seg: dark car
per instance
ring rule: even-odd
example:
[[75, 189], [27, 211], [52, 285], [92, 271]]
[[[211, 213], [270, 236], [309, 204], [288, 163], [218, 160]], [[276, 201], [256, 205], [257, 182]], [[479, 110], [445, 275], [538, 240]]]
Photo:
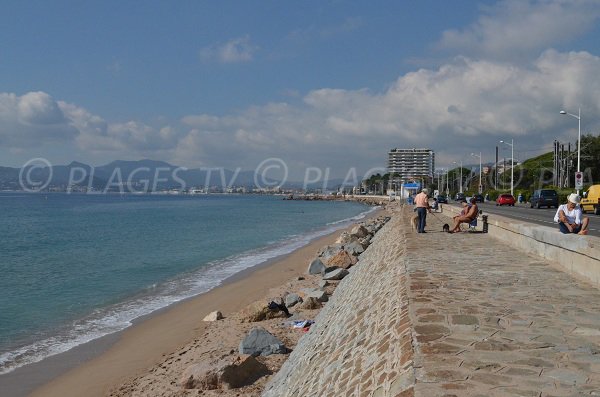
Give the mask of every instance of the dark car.
[[479, 202], [483, 203], [484, 201], [484, 196], [480, 194], [476, 194], [472, 196], [476, 199], [476, 202]]
[[497, 198], [496, 203], [496, 205], [499, 206], [505, 205], [514, 206], [515, 202], [515, 198], [510, 194], [502, 194]]
[[455, 201], [462, 201], [466, 199], [466, 197], [464, 193], [457, 193], [455, 197]]
[[530, 199], [530, 208], [535, 208], [533, 207], [540, 208], [544, 206], [548, 208], [554, 207], [558, 208], [559, 203], [558, 202], [558, 195], [556, 190], [550, 189], [538, 189], [540, 190], [535, 190], [533, 194]]
[[437, 198], [438, 203], [443, 203], [447, 204], [448, 203], [447, 199], [445, 195], [438, 195]]

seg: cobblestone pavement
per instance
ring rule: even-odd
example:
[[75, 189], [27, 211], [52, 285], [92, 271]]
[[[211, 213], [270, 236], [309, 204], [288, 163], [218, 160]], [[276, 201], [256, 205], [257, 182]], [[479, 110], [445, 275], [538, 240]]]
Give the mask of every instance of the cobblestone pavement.
[[526, 255], [496, 240], [489, 234], [467, 233], [449, 234], [441, 232], [441, 224], [449, 221], [439, 215], [428, 219], [428, 234], [408, 234], [406, 249], [406, 264], [409, 287], [409, 312], [414, 331], [414, 362], [416, 382], [415, 396], [577, 396], [600, 395], [600, 291], [563, 273], [538, 257]]
[[303, 337], [281, 370], [266, 388], [264, 397], [303, 396], [417, 396], [421, 397], [452, 396], [600, 396], [600, 291], [556, 269], [545, 260], [517, 251], [493, 238], [490, 234], [472, 233], [447, 234], [442, 232], [442, 224], [449, 221], [441, 215], [428, 216], [427, 234], [416, 234], [408, 224], [413, 211], [405, 209], [384, 227], [348, 277], [344, 279], [318, 317], [311, 331]]

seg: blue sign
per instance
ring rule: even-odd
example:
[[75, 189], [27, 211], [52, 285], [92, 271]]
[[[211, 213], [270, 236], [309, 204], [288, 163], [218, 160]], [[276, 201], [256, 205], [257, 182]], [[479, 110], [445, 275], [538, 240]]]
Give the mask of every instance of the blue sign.
[[407, 183], [402, 185], [404, 189], [419, 189], [420, 187], [420, 183]]

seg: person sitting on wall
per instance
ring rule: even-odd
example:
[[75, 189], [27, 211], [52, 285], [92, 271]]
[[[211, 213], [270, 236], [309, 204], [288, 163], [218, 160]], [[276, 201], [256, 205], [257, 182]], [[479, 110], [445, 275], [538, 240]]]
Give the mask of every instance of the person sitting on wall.
[[431, 208], [432, 211], [437, 211], [439, 208], [439, 204], [437, 198], [434, 198], [430, 208]]
[[473, 220], [477, 218], [479, 211], [478, 207], [476, 204], [476, 198], [472, 197], [470, 200], [470, 205], [465, 206], [463, 210], [460, 215], [454, 217], [454, 223], [453, 227], [450, 231], [450, 233], [454, 233], [460, 231], [460, 223], [465, 223], [470, 224]]
[[554, 218], [554, 221], [558, 223], [560, 231], [565, 234], [574, 233], [581, 235], [588, 235], [588, 229], [589, 218], [583, 216], [583, 213], [579, 205], [581, 199], [579, 195], [574, 192], [567, 197], [567, 203], [559, 206]]

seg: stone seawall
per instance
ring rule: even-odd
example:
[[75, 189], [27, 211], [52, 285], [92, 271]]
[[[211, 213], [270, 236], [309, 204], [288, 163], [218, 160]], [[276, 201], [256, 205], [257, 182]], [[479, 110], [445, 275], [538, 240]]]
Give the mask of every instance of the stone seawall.
[[412, 396], [414, 381], [412, 337], [412, 329], [409, 318], [406, 285], [406, 266], [403, 259], [407, 221], [402, 225], [402, 216], [395, 216], [379, 231], [369, 248], [361, 255], [359, 263], [351, 269], [351, 274], [342, 280], [325, 308], [321, 311], [309, 333], [303, 337], [282, 368], [266, 388], [263, 397], [302, 396], [336, 397], [343, 396]]

